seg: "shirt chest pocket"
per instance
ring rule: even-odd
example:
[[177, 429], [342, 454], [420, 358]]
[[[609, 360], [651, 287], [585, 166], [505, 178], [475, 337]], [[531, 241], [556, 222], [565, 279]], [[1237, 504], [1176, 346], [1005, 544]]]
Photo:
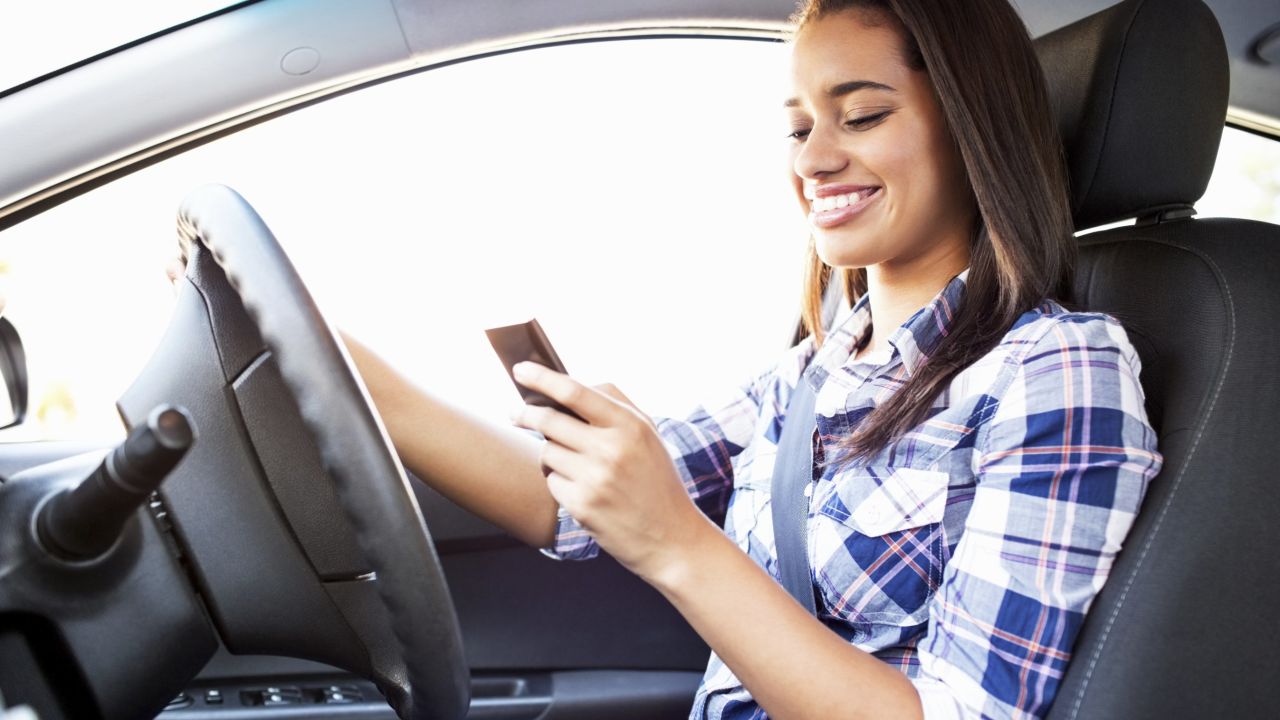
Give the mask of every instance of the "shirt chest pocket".
[[881, 625], [914, 626], [927, 622], [928, 605], [940, 583], [943, 566], [943, 521], [947, 504], [949, 476], [944, 472], [904, 467], [869, 466], [836, 475], [823, 490], [810, 523], [810, 559], [826, 610], [831, 616], [854, 624], [869, 623]]

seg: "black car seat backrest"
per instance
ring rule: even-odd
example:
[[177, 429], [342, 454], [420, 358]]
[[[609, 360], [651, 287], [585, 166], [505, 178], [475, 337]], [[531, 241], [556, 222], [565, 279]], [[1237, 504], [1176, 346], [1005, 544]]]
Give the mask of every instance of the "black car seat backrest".
[[1280, 718], [1280, 478], [1280, 383], [1276, 379], [1280, 343], [1280, 227], [1253, 221], [1190, 217], [1211, 175], [1225, 118], [1229, 69], [1221, 31], [1210, 10], [1199, 0], [1129, 0], [1036, 40], [1068, 156], [1077, 229], [1133, 217], [1138, 223], [1083, 236], [1073, 301], [1084, 309], [1111, 313], [1122, 322], [1143, 359], [1142, 383], [1164, 461], [1108, 582], [1088, 614], [1050, 718]]

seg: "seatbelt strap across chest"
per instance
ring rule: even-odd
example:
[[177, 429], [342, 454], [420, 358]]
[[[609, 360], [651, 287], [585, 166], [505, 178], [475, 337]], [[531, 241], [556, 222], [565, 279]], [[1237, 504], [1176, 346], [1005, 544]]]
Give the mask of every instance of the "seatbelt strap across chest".
[[813, 436], [816, 425], [814, 392], [802, 373], [788, 404], [778, 448], [771, 485], [772, 514], [779, 578], [782, 585], [811, 615], [816, 615], [812, 576], [807, 555], [807, 523], [809, 511], [809, 496], [805, 489], [813, 482]]

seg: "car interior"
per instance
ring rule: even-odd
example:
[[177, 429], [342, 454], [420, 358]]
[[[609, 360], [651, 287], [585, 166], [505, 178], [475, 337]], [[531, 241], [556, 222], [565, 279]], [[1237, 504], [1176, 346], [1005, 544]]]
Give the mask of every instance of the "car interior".
[[[686, 716], [709, 649], [660, 595], [606, 556], [583, 564], [551, 561], [406, 475], [344, 351], [264, 220], [235, 189], [210, 185], [188, 196], [177, 216], [187, 266], [167, 333], [117, 407], [131, 435], [118, 449], [43, 443], [0, 443], [0, 707], [28, 704], [40, 718], [503, 718], [658, 718]], [[1063, 137], [1077, 231], [1133, 221], [1081, 235], [1074, 304], [1118, 317], [1141, 355], [1146, 406], [1165, 460], [1108, 582], [1090, 609], [1050, 718], [1278, 717], [1279, 624], [1269, 612], [1280, 603], [1275, 517], [1280, 495], [1264, 469], [1280, 463], [1280, 444], [1267, 440], [1280, 389], [1272, 379], [1279, 341], [1267, 329], [1280, 312], [1280, 226], [1244, 219], [1195, 217], [1209, 180], [1230, 106], [1236, 125], [1280, 115], [1280, 82], [1257, 44], [1240, 49], [1241, 17], [1199, 0], [1137, 0], [1079, 5], [1040, 1], [1019, 8], [1043, 31], [1035, 40]], [[301, 10], [302, 2], [261, 1], [241, 4], [0, 96], [0, 134], [30, 126], [69, 96], [86, 104], [122, 102], [95, 73], [208, 52], [230, 34], [247, 48], [273, 46], [304, 16], [341, 50], [324, 76], [286, 87], [278, 73], [228, 80], [253, 54], [247, 51], [182, 82], [181, 97], [148, 121], [9, 145], [15, 173], [0, 173], [0, 230], [190, 146], [382, 79], [486, 54], [602, 38], [704, 34], [779, 40], [790, 2], [541, 3], [542, 15], [511, 12], [499, 2], [386, 2], [325, 12]], [[1, 325], [0, 359], [15, 410], [24, 405], [22, 348], [10, 325]], [[1255, 2], [1251, 38], [1268, 9]]]

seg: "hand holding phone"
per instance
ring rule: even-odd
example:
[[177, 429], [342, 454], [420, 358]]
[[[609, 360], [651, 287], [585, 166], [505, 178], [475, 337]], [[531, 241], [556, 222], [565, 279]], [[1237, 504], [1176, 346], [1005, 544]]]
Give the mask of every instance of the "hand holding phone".
[[512, 371], [514, 365], [523, 361], [532, 361], [561, 373], [567, 374], [565, 367], [536, 319], [524, 323], [487, 329], [486, 334], [526, 404], [552, 408], [581, 420], [580, 416], [552, 399], [515, 381]]

